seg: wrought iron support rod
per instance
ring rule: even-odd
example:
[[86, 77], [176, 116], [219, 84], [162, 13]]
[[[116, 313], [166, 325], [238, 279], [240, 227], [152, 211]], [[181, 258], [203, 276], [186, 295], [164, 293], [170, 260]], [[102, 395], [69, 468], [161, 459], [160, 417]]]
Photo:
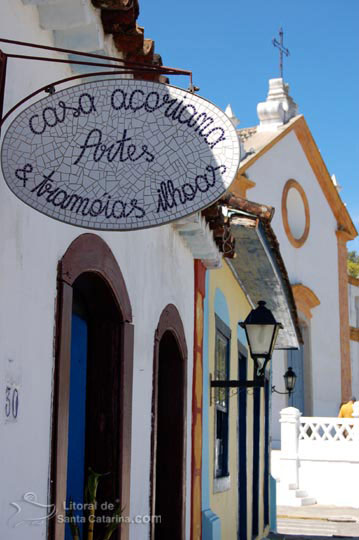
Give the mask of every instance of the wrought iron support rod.
[[[105, 75], [109, 75], [111, 76], [115, 75], [134, 74], [134, 70], [129, 70], [127, 71], [106, 71], [94, 73], [90, 73], [77, 75], [65, 78], [57, 81], [51, 82], [43, 86], [30, 94], [21, 100], [8, 111], [7, 112], [0, 121], [0, 128], [6, 120], [17, 108], [30, 99], [34, 97], [43, 91], [46, 91], [49, 87], [54, 86], [68, 82], [72, 80], [80, 79], [90, 77]], [[149, 71], [147, 72], [154, 73]]]
[[6, 76], [7, 60], [7, 55], [0, 50], [0, 129], [1, 127], [4, 101], [5, 91]]
[[284, 392], [280, 392], [277, 390], [276, 390], [275, 386], [272, 386], [271, 391], [282, 395], [288, 395], [290, 396], [292, 392], [290, 391]]
[[239, 388], [246, 387], [251, 388], [260, 387], [264, 387], [264, 378], [259, 378], [252, 381], [228, 380], [211, 380], [211, 388]]
[[[123, 63], [127, 67], [142, 67], [145, 65], [143, 63], [131, 62], [115, 57], [111, 56], [101, 55], [68, 49], [48, 46], [26, 42], [19, 41], [2, 38], [0, 38], [0, 42], [16, 45], [47, 50], [69, 54], [73, 54], [79, 56], [86, 56], [92, 58], [104, 60], [110, 60], [115, 62], [119, 62]], [[175, 68], [171, 68], [166, 66], [150, 66], [148, 67], [152, 67], [153, 71], [171, 70], [171, 74], [185, 75], [190, 77], [192, 82], [192, 72], [188, 70], [179, 70]], [[49, 61], [53, 61], [55, 59], [48, 59]], [[30, 60], [34, 58], [29, 56]]]
[[[180, 75], [189, 76], [190, 80], [190, 91], [193, 92], [198, 89], [193, 86], [192, 72], [188, 70], [181, 70], [165, 66], [146, 65], [142, 63], [131, 62], [111, 56], [101, 55], [68, 49], [53, 47], [27, 42], [13, 40], [0, 37], [0, 42], [21, 46], [70, 54], [103, 60], [119, 62], [124, 65], [117, 65], [105, 64], [97, 62], [87, 62], [79, 60], [74, 60], [42, 57], [9, 53], [10, 54], [3, 53], [0, 49], [0, 128], [11, 113], [28, 100], [50, 87], [67, 82], [78, 79], [103, 75], [119, 75], [141, 73], [155, 73], [167, 75]], [[103, 67], [115, 70], [111, 71], [82, 74], [69, 77], [53, 82], [47, 84], [24, 98], [14, 106], [2, 117], [4, 97], [5, 78], [7, 58], [14, 58], [30, 60], [47, 61], [52, 62]]]
[[124, 64], [125, 60], [119, 58], [96, 54], [94, 53], [83, 52], [69, 49], [48, 46], [29, 42], [25, 42], [3, 38], [0, 38], [0, 42], [21, 46], [40, 49], [66, 53], [69, 54], [73, 54], [83, 56], [87, 56], [92, 58], [103, 59], [110, 59]]
[[88, 62], [76, 60], [62, 59], [50, 59], [46, 57], [41, 57], [25, 55], [15, 54], [9, 53], [11, 54], [7, 54], [7, 58], [28, 59], [38, 61], [48, 61], [57, 63], [61, 63], [81, 65], [101, 67], [104, 67], [108, 69], [112, 68], [117, 70], [120, 69], [133, 69], [133, 71], [161, 73], [166, 74], [177, 74], [172, 72], [171, 68], [165, 68], [161, 67], [142, 64], [142, 65], [134, 67], [128, 64], [121, 66], [102, 63], [92, 62]]

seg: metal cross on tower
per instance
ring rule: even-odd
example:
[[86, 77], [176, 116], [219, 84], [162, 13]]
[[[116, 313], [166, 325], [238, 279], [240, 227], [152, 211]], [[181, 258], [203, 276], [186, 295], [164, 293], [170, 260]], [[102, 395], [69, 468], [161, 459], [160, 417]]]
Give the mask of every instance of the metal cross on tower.
[[280, 59], [280, 77], [283, 78], [283, 52], [287, 57], [290, 53], [289, 50], [283, 46], [283, 29], [281, 28], [280, 27], [279, 32], [280, 41], [279, 41], [275, 38], [274, 37], [272, 41], [273, 45], [279, 49]]

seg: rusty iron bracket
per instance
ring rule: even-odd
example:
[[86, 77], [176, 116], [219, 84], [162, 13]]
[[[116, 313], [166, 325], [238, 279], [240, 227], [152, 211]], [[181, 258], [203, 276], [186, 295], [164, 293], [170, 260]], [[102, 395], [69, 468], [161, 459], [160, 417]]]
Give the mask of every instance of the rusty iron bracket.
[[[109, 56], [83, 52], [69, 49], [59, 48], [32, 43], [0, 38], [0, 42], [10, 44], [17, 46], [24, 46], [43, 50], [47, 50], [84, 57], [88, 57], [90, 61], [65, 59], [59, 58], [51, 58], [40, 56], [34, 56], [22, 54], [6, 53], [0, 50], [0, 128], [7, 118], [20, 106], [27, 101], [43, 91], [51, 93], [56, 86], [73, 80], [106, 75], [122, 75], [146, 73], [153, 73], [167, 75], [180, 75], [189, 76], [190, 80], [190, 88], [194, 88], [192, 81], [192, 72], [187, 70], [181, 70], [165, 66], [148, 65], [136, 62], [128, 62], [125, 60]], [[3, 116], [3, 107], [5, 92], [5, 81], [7, 61], [8, 58], [24, 60], [39, 61], [80, 65], [84, 65], [107, 68], [105, 71], [81, 74], [76, 75], [55, 81], [49, 83], [25, 97], [14, 106]], [[104, 60], [116, 63], [111, 64], [95, 61], [96, 60]]]
[[212, 392], [213, 388], [264, 388], [265, 383], [265, 379], [264, 375], [258, 375], [254, 377], [254, 380], [213, 380], [212, 373], [209, 376], [210, 400], [210, 406], [212, 405], [213, 399]]
[[1, 128], [3, 112], [3, 109], [5, 93], [6, 74], [7, 60], [7, 56], [0, 48], [0, 130]]

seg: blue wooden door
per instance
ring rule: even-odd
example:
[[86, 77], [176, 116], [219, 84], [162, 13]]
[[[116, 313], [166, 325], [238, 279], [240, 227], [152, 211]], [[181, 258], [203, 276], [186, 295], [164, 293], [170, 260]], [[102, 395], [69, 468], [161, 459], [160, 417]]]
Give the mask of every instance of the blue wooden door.
[[302, 344], [299, 350], [288, 350], [288, 367], [292, 367], [297, 377], [296, 383], [294, 391], [291, 395], [289, 401], [289, 405], [295, 407], [305, 414], [304, 407], [304, 352]]
[[[77, 505], [84, 503], [85, 443], [86, 411], [86, 383], [87, 361], [87, 338], [88, 330], [86, 321], [78, 315], [73, 314], [72, 319], [71, 356], [70, 381], [69, 416], [68, 447], [67, 484], [67, 507], [69, 507], [70, 499]], [[69, 524], [66, 524], [65, 531], [65, 540], [72, 540], [72, 537]], [[73, 512], [74, 516], [80, 519], [82, 515], [82, 511], [76, 508]], [[81, 523], [78, 524], [82, 534], [82, 528]]]
[[259, 484], [260, 461], [260, 419], [261, 397], [261, 388], [257, 387], [254, 387], [253, 392], [253, 460], [252, 493], [252, 538], [254, 538], [258, 535], [259, 529], [259, 490], [260, 482]]
[[[239, 514], [238, 535], [238, 540], [247, 540], [247, 393], [246, 388], [240, 388], [238, 394], [238, 415], [239, 427], [238, 432], [239, 438], [238, 442], [239, 446], [238, 485]], [[239, 380], [243, 381], [247, 380], [247, 355], [239, 353], [239, 364], [238, 368], [239, 376]]]
[[267, 378], [265, 381], [264, 393], [265, 405], [265, 428], [264, 441], [265, 445], [264, 452], [264, 487], [263, 496], [264, 518], [264, 528], [269, 524], [269, 469], [270, 471], [269, 463], [270, 451], [269, 442], [269, 438], [270, 410], [269, 406], [270, 392], [270, 386], [269, 381]]

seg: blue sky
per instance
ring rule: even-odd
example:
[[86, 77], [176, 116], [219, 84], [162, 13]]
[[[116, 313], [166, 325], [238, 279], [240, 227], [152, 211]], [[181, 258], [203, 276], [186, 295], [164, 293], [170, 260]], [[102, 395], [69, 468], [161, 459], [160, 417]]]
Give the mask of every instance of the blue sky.
[[[268, 79], [279, 76], [278, 52], [271, 43], [273, 37], [277, 37], [280, 25], [284, 30], [284, 45], [290, 49], [290, 57], [284, 59], [284, 80], [289, 83], [292, 95], [306, 119], [330, 173], [335, 175], [342, 188], [341, 195], [359, 232], [359, 0], [257, 0], [253, 2], [238, 0], [217, 1], [211, 0], [183, 0], [179, 2], [164, 0], [142, 0], [139, 24], [145, 28], [145, 37], [155, 39], [155, 49], [162, 57], [164, 65], [192, 70], [194, 84], [200, 87], [199, 94], [224, 109], [229, 102], [243, 127], [257, 125], [256, 104], [265, 99], [268, 91]], [[171, 84], [188, 87], [188, 79], [180, 77], [171, 77]], [[359, 238], [347, 246], [359, 252]]]

